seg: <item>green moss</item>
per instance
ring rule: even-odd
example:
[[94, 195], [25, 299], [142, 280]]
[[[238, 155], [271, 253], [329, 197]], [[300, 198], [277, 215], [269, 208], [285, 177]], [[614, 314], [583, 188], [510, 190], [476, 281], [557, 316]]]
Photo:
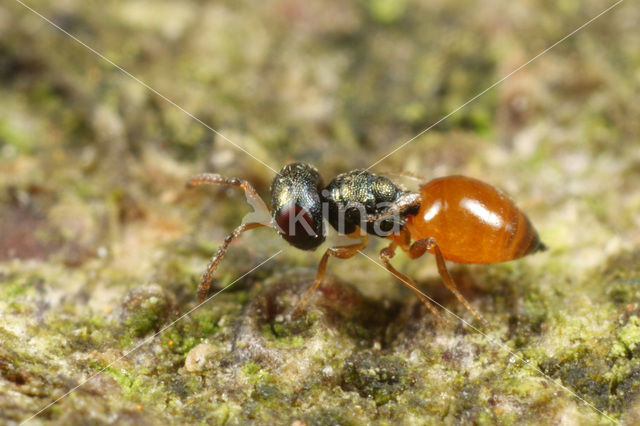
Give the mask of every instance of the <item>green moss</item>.
[[212, 311], [204, 308], [198, 310], [193, 313], [192, 317], [195, 322], [200, 336], [203, 337], [207, 337], [214, 334], [222, 328], [218, 324], [221, 318], [220, 313], [216, 311]]
[[346, 426], [355, 425], [359, 423], [353, 421], [348, 414], [337, 410], [323, 409], [319, 409], [305, 416], [304, 415], [304, 420], [307, 425], [314, 426], [326, 426], [337, 425]]
[[403, 360], [397, 357], [386, 355], [380, 355], [369, 352], [366, 352], [352, 356], [346, 360], [342, 377], [342, 387], [346, 390], [356, 390], [363, 397], [373, 399], [377, 405], [382, 405], [395, 398], [397, 394], [405, 390], [409, 382], [407, 369]]
[[625, 347], [629, 352], [633, 352], [637, 348], [640, 343], [640, 319], [637, 315], [632, 315], [629, 319], [628, 323], [624, 327], [618, 331], [618, 339]]
[[306, 312], [290, 320], [285, 320], [283, 315], [278, 316], [271, 322], [262, 325], [261, 330], [261, 334], [271, 343], [283, 348], [293, 348], [302, 346], [305, 341], [305, 337], [309, 337], [312, 333], [311, 329], [317, 320], [317, 314], [314, 312]]
[[134, 313], [123, 323], [135, 336], [143, 336], [156, 329], [160, 322], [159, 313], [159, 308], [153, 300], [148, 303], [143, 304], [146, 306], [141, 306], [141, 310]]
[[13, 274], [9, 275], [4, 275], [0, 276], [1, 281], [0, 290], [0, 298], [3, 300], [15, 302], [14, 307], [18, 308], [20, 304], [19, 301], [24, 299], [25, 296], [29, 296], [34, 294], [34, 287], [37, 283], [42, 281], [42, 278], [36, 275], [24, 275]]
[[[640, 105], [636, 100], [640, 34], [632, 28], [640, 9], [622, 5], [464, 107], [458, 107], [582, 23], [600, 6], [593, 0], [504, 5], [473, 2], [375, 1], [266, 2], [103, 2], [100, 8], [75, 0], [72, 13], [53, 4], [47, 13], [136, 75], [225, 135], [221, 138], [63, 37], [19, 5], [0, 11], [0, 176], [0, 286], [0, 422], [19, 423], [112, 361], [118, 362], [35, 418], [46, 423], [293, 424], [297, 419], [307, 424], [512, 424], [603, 423], [606, 419], [555, 384], [562, 384], [613, 416], [632, 423], [640, 402], [640, 262], [637, 226], [639, 166]], [[551, 250], [511, 262], [465, 267], [450, 266], [461, 291], [492, 325], [487, 334], [529, 360], [528, 364], [464, 326], [439, 327], [411, 292], [361, 255], [347, 261], [330, 259], [325, 283], [305, 309], [305, 315], [290, 321], [280, 318], [307, 290], [321, 254], [291, 249], [270, 229], [242, 234], [215, 273], [214, 288], [221, 289], [281, 248], [285, 251], [152, 339], [147, 339], [196, 306], [195, 288], [213, 252], [249, 209], [239, 188], [186, 191], [183, 184], [190, 174], [209, 171], [249, 180], [268, 202], [272, 172], [225, 141], [225, 136], [274, 168], [290, 160], [315, 163], [326, 181], [346, 170], [366, 167], [456, 109], [448, 118], [373, 168], [381, 174], [413, 171], [429, 178], [450, 174], [468, 174], [504, 188], [528, 216]], [[473, 318], [442, 285], [431, 258], [409, 260], [399, 251], [393, 262], [437, 302], [469, 321]], [[385, 242], [372, 237], [369, 255], [375, 255]], [[397, 178], [412, 191], [421, 183]]]
[[291, 328], [288, 327], [282, 324], [275, 323], [273, 324], [265, 324], [262, 328], [262, 334], [270, 341], [281, 347], [287, 347], [292, 348], [299, 347], [304, 344], [305, 340], [303, 336], [297, 335], [291, 335]]
[[579, 395], [595, 405], [599, 409], [614, 414], [618, 413], [627, 408], [640, 392], [640, 383], [638, 379], [640, 375], [640, 365], [636, 360], [628, 358], [628, 352], [624, 350], [618, 350], [615, 341], [608, 357], [601, 354], [599, 350], [583, 344], [573, 349], [565, 351], [561, 359], [551, 359], [541, 363], [542, 369], [553, 377], [557, 377]]
[[216, 424], [226, 424], [230, 421], [237, 417], [240, 413], [240, 407], [229, 404], [219, 404], [213, 409], [212, 414]]
[[133, 289], [125, 298], [121, 307], [121, 322], [127, 332], [136, 337], [141, 337], [146, 335], [153, 331], [158, 330], [163, 322], [167, 319], [171, 309], [170, 302], [167, 297], [159, 288], [153, 287]]
[[536, 287], [526, 288], [526, 297], [522, 309], [509, 318], [509, 333], [511, 337], [512, 335], [514, 348], [519, 348], [524, 346], [529, 343], [531, 339], [543, 332], [543, 326], [549, 319], [548, 315], [549, 309], [547, 300]]
[[[126, 369], [109, 367], [104, 372], [104, 373], [115, 379], [125, 396], [129, 398], [133, 398], [136, 400], [147, 398], [152, 398], [150, 391], [151, 389], [146, 388], [144, 378], [138, 374], [132, 374]], [[98, 369], [102, 371], [102, 368]]]
[[195, 327], [175, 327], [164, 332], [161, 337], [162, 345], [177, 354], [185, 355], [202, 340], [199, 336]]
[[251, 395], [254, 400], [267, 402], [276, 400], [282, 404], [284, 396], [280, 390], [274, 385], [270, 384], [262, 384], [258, 383], [255, 387]]
[[611, 258], [603, 269], [602, 274], [602, 281], [606, 287], [606, 291], [610, 300], [617, 304], [628, 304], [640, 301], [640, 253], [636, 251], [625, 251]]
[[260, 382], [270, 381], [272, 377], [268, 370], [260, 365], [254, 362], [248, 362], [240, 369], [250, 384], [255, 385]]

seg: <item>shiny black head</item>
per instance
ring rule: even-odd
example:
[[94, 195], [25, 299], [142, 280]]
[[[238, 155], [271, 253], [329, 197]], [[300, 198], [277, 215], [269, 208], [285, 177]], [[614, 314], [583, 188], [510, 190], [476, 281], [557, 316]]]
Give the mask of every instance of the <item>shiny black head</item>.
[[272, 199], [271, 206], [271, 213], [277, 226], [278, 233], [289, 243], [297, 248], [304, 250], [313, 250], [323, 243], [325, 236], [320, 193], [323, 187], [322, 179], [315, 168], [305, 163], [294, 163], [285, 166], [273, 180], [271, 188]]

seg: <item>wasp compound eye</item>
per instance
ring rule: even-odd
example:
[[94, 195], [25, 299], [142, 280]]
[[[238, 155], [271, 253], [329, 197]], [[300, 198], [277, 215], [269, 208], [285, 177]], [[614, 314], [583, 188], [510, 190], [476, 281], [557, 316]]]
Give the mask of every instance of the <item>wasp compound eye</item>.
[[272, 198], [271, 211], [279, 233], [286, 241], [295, 247], [304, 250], [313, 250], [323, 243], [325, 238], [324, 225], [322, 213], [322, 203], [320, 192], [323, 186], [322, 180], [317, 170], [308, 164], [300, 163], [294, 163], [285, 166], [274, 180], [271, 188]]
[[278, 231], [283, 238], [292, 245], [303, 250], [310, 250], [315, 248], [324, 241], [324, 237], [316, 231], [317, 227], [309, 212], [297, 204], [290, 203], [281, 209], [277, 217]]

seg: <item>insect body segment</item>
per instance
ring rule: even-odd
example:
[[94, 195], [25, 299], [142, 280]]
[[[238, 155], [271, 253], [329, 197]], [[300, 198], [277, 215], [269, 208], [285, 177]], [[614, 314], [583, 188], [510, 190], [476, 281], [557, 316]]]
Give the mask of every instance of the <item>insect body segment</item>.
[[[406, 214], [412, 211], [417, 211], [419, 197], [401, 189], [387, 178], [364, 171], [356, 170], [341, 174], [331, 181], [323, 193], [324, 199], [328, 208], [328, 221], [339, 233], [347, 235], [352, 233], [361, 225], [367, 233], [385, 238], [393, 231], [399, 231], [404, 225]], [[386, 212], [395, 213], [388, 218], [377, 220], [380, 214]], [[413, 202], [406, 204], [406, 197], [410, 198]]]
[[308, 164], [300, 163], [293, 163], [284, 167], [274, 179], [271, 186], [272, 199], [271, 206], [271, 213], [278, 227], [278, 231], [285, 240], [295, 247], [304, 250], [313, 250], [325, 241], [324, 220], [323, 222], [321, 193], [323, 185], [322, 179], [316, 169]]
[[421, 202], [419, 212], [407, 218], [406, 227], [414, 240], [433, 238], [439, 246], [445, 259], [460, 263], [486, 264], [513, 260], [545, 248], [529, 220], [506, 195], [490, 185], [475, 179], [462, 176], [450, 176], [443, 178], [435, 179], [425, 184], [420, 188]]
[[[403, 190], [387, 178], [366, 171], [356, 170], [338, 175], [324, 189], [322, 179], [315, 167], [302, 163], [294, 163], [285, 166], [274, 179], [271, 188], [271, 224], [261, 222], [242, 224], [226, 237], [224, 243], [212, 258], [198, 288], [198, 299], [204, 301], [209, 291], [214, 274], [232, 241], [245, 231], [264, 226], [272, 226], [290, 244], [302, 250], [314, 250], [325, 241], [324, 219], [340, 233], [361, 240], [351, 245], [328, 248], [321, 259], [315, 280], [294, 311], [303, 305], [323, 281], [329, 256], [344, 259], [351, 258], [367, 245], [369, 235], [390, 239], [390, 244], [380, 252], [380, 258], [385, 267], [405, 285], [413, 290], [433, 313], [440, 317], [439, 310], [418, 290], [416, 282], [395, 269], [390, 262], [399, 246], [410, 258], [415, 259], [427, 252], [435, 255], [439, 273], [448, 289], [484, 324], [489, 325], [461, 294], [447, 269], [445, 259], [461, 263], [493, 263], [511, 260], [546, 249], [529, 220], [506, 195], [490, 185], [469, 177], [451, 176], [432, 180], [422, 185], [419, 193]], [[196, 186], [202, 183], [241, 186], [251, 204], [266, 211], [266, 207], [249, 182], [212, 174], [195, 175], [188, 186]]]

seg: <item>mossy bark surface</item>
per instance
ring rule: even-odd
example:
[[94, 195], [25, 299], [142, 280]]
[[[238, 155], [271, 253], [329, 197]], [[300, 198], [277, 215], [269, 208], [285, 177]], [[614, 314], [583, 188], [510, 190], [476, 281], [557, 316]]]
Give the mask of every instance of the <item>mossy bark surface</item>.
[[[505, 190], [529, 217], [550, 250], [512, 262], [475, 266], [449, 265], [462, 292], [492, 326], [485, 329], [442, 285], [430, 255], [412, 261], [400, 253], [392, 261], [442, 307], [449, 325], [441, 325], [410, 291], [365, 256], [329, 261], [329, 277], [297, 317], [287, 315], [312, 281], [321, 253], [293, 250], [269, 228], [252, 231], [237, 239], [217, 273], [214, 292], [230, 286], [196, 309], [196, 287], [210, 256], [249, 210], [240, 190], [215, 188], [184, 189], [190, 175], [207, 171], [250, 180], [266, 201], [273, 172], [14, 1], [0, 4], [0, 423], [71, 424], [469, 424], [577, 424], [638, 423], [640, 419], [640, 54], [639, 9], [633, 2], [624, 2], [384, 160], [372, 170], [415, 190], [416, 181], [393, 173], [421, 174], [426, 179], [453, 174], [470, 175]], [[420, 1], [210, 1], [48, 2], [28, 1], [29, 5], [276, 170], [289, 161], [313, 162], [327, 181], [343, 171], [368, 167], [611, 5], [603, 1], [522, 2]], [[374, 240], [364, 253], [375, 260], [386, 241]], [[278, 255], [249, 274], [245, 273], [280, 251]]]

